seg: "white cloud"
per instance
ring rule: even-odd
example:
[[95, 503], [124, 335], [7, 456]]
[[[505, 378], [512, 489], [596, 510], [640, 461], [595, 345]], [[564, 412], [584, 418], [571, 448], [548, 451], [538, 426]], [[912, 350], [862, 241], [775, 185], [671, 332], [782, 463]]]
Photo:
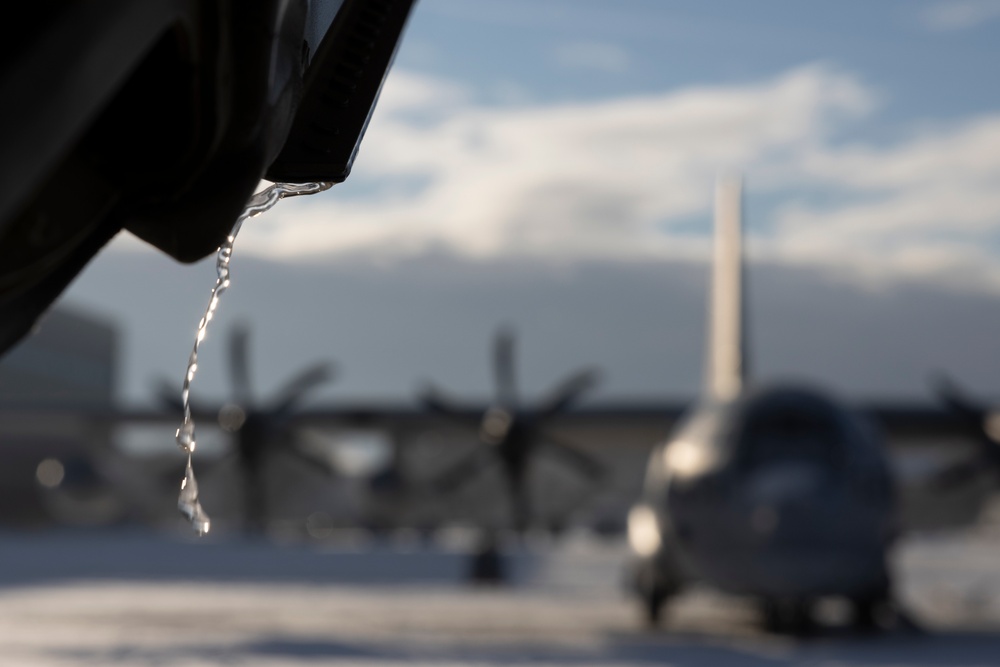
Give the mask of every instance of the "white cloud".
[[[836, 117], [867, 113], [875, 97], [854, 79], [824, 66], [800, 68], [768, 82], [741, 86], [703, 87], [665, 94], [592, 103], [541, 107], [487, 108], [468, 103], [438, 103], [438, 94], [417, 95], [412, 90], [423, 85], [433, 90], [441, 84], [424, 80], [422, 85], [405, 72], [395, 72], [385, 91], [390, 103], [377, 110], [351, 181], [338, 199], [336, 189], [318, 200], [292, 202], [273, 214], [270, 224], [256, 223], [241, 242], [252, 252], [285, 257], [351, 252], [410, 253], [438, 246], [471, 256], [517, 254], [569, 259], [585, 257], [627, 258], [639, 255], [685, 255], [705, 245], [704, 234], [694, 241], [664, 232], [692, 215], [704, 215], [710, 202], [711, 183], [718, 170], [760, 162], [779, 164], [822, 137]], [[378, 196], [347, 196], [375, 183]], [[416, 123], [409, 119], [416, 111], [437, 121]], [[412, 92], [394, 94], [395, 86]]]
[[919, 20], [926, 28], [937, 31], [954, 31], [968, 29], [990, 21], [1000, 19], [1000, 0], [951, 0], [933, 4], [925, 7], [919, 14]]
[[[1000, 288], [1000, 179], [1000, 116], [968, 120], [953, 128], [913, 137], [895, 146], [879, 148], [856, 146], [839, 149], [822, 146], [802, 157], [797, 183], [820, 185], [837, 198], [835, 204], [792, 203], [776, 211], [776, 233], [770, 248], [789, 260], [816, 261], [853, 268], [863, 267], [865, 277], [921, 276], [955, 285]], [[796, 183], [789, 178], [788, 188]]]
[[750, 221], [753, 255], [797, 264], [808, 263], [870, 283], [903, 277], [1000, 289], [1000, 114], [924, 130], [889, 146], [835, 141], [854, 120], [876, 110], [878, 94], [851, 75], [826, 66], [807, 66], [754, 84], [698, 87], [662, 94], [577, 104], [491, 107], [475, 102], [475, 94], [455, 84], [397, 71], [390, 77], [350, 181], [320, 196], [290, 200], [243, 228], [238, 251], [289, 261], [326, 261], [338, 257], [366, 257], [384, 261], [441, 250], [467, 257], [524, 257], [560, 262], [707, 257], [712, 182], [718, 172], [738, 168], [747, 171], [750, 201], [782, 202], [752, 207], [758, 217]]

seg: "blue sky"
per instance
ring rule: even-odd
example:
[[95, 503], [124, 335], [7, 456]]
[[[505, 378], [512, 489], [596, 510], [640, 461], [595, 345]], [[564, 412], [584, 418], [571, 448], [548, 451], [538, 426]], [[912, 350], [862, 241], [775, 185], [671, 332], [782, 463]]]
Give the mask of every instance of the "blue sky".
[[[925, 116], [945, 118], [995, 110], [999, 95], [995, 86], [982, 85], [996, 75], [997, 2], [848, 1], [835, 3], [803, 3], [792, 0], [747, 2], [737, 0], [614, 2], [494, 2], [432, 1], [422, 3], [411, 24], [399, 61], [399, 66], [481, 86], [483, 93], [515, 85], [536, 101], [595, 99], [645, 93], [692, 85], [737, 83], [764, 78], [804, 63], [831, 61], [848, 70], [862, 73], [891, 95], [898, 118]], [[949, 24], [941, 15], [974, 13], [973, 7], [982, 7], [979, 19]]]
[[[845, 365], [828, 333], [781, 318], [779, 301], [752, 294], [773, 317], [755, 323], [765, 371], [814, 376], [849, 393], [911, 394], [936, 355], [969, 374], [980, 387], [1000, 389], [1000, 364], [983, 361], [1000, 324], [984, 312], [1000, 289], [1000, 0], [838, 2], [748, 1], [526, 1], [420, 0], [349, 181], [321, 195], [289, 201], [246, 225], [237, 244], [233, 292], [239, 292], [240, 257], [287, 284], [298, 266], [311, 283], [350, 283], [344, 303], [301, 303], [303, 323], [329, 336], [306, 337], [264, 357], [269, 379], [314, 356], [347, 356], [358, 370], [344, 378], [343, 393], [407, 395], [419, 378], [437, 374], [462, 391], [481, 394], [488, 384], [485, 351], [490, 330], [508, 321], [529, 333], [538, 374], [526, 373], [528, 385], [540, 388], [560, 373], [591, 361], [609, 367], [611, 394], [693, 393], [699, 380], [701, 282], [686, 277], [663, 294], [666, 310], [647, 316], [663, 272], [649, 267], [700, 267], [708, 253], [712, 182], [721, 171], [746, 173], [750, 259], [801, 286], [786, 302], [802, 305], [814, 294], [826, 320], [843, 312], [844, 331], [879, 330], [856, 347], [857, 363]], [[140, 395], [154, 372], [179, 374], [203, 300], [191, 295], [210, 288], [211, 265], [171, 266], [135, 240], [121, 237], [80, 280], [68, 298], [120, 318], [129, 340], [124, 385], [129, 395]], [[904, 353], [899, 342], [906, 329], [867, 320], [879, 312], [945, 310], [952, 329], [938, 332], [949, 347], [967, 347], [967, 357], [936, 350], [933, 335]], [[301, 332], [280, 332], [269, 310], [294, 319], [279, 295], [258, 287], [257, 299], [238, 297], [219, 319], [248, 317], [260, 332], [261, 348]], [[394, 277], [423, 299], [397, 316], [366, 305], [366, 289], [384, 299]], [[528, 290], [503, 271], [535, 276], [539, 293], [552, 293], [563, 316], [540, 323], [538, 306], [522, 305]], [[108, 284], [150, 282], [127, 277], [139, 265], [161, 277], [144, 303], [141, 295], [108, 301]], [[636, 296], [628, 311], [589, 304], [598, 276], [631, 289], [607, 294]], [[222, 380], [205, 377], [206, 391], [222, 391]], [[879, 376], [869, 371], [886, 358], [895, 359]], [[479, 306], [485, 298], [506, 304], [503, 310]], [[450, 267], [448, 289], [441, 289], [441, 267]], [[962, 343], [961, 333], [975, 331], [975, 342]], [[447, 298], [462, 311], [448, 316]], [[366, 342], [365, 325], [380, 330]], [[338, 329], [356, 332], [338, 341]]]

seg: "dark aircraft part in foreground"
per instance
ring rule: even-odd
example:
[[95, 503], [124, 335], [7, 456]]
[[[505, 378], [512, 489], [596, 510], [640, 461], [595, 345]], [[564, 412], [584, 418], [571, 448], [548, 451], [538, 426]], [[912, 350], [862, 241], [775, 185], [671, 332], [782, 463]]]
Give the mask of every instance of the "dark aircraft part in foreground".
[[64, 2], [19, 4], [17, 21], [8, 21], [0, 79], [0, 305], [0, 353], [14, 344], [100, 249], [124, 228], [180, 261], [192, 263], [217, 249], [261, 178], [293, 182], [344, 180], [348, 175], [414, 0], [220, 0], [110, 0], [106, 2]]
[[[559, 440], [546, 431], [547, 423], [576, 404], [598, 382], [598, 373], [593, 370], [583, 370], [569, 377], [557, 386], [546, 400], [536, 407], [525, 409], [519, 404], [515, 375], [513, 332], [502, 330], [497, 333], [494, 343], [494, 374], [496, 385], [496, 402], [482, 416], [479, 425], [480, 446], [436, 479], [434, 486], [445, 492], [453, 491], [493, 465], [499, 464], [507, 487], [513, 527], [520, 533], [526, 531], [534, 519], [527, 486], [530, 465], [536, 453], [547, 452], [561, 462], [573, 468], [593, 483], [604, 476], [603, 466], [571, 444]], [[457, 406], [438, 390], [430, 387], [423, 392], [422, 400], [427, 410], [465, 423], [469, 412]]]

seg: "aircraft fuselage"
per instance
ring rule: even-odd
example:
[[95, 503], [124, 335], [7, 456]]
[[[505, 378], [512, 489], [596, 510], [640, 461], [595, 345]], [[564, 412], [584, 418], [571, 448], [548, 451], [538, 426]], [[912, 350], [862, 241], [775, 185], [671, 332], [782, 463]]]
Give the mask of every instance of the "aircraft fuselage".
[[885, 558], [895, 531], [895, 502], [887, 458], [874, 432], [854, 412], [824, 394], [806, 387], [778, 386], [745, 392], [728, 401], [707, 401], [695, 407], [667, 441], [655, 447], [648, 465], [643, 501], [630, 515], [630, 538], [637, 555], [639, 585], [654, 586], [666, 596], [691, 580], [702, 580], [721, 590], [769, 599], [805, 599], [833, 595], [859, 599], [884, 598], [889, 584]]

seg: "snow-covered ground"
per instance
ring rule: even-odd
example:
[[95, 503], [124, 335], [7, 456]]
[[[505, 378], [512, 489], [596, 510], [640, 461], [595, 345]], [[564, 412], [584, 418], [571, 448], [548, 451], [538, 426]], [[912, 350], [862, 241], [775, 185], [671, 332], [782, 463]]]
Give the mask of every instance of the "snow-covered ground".
[[930, 630], [925, 637], [900, 632], [868, 639], [835, 632], [805, 641], [762, 635], [756, 628], [754, 610], [748, 602], [698, 590], [678, 601], [664, 630], [644, 630], [634, 607], [619, 588], [625, 546], [575, 538], [557, 547], [523, 549], [512, 559], [516, 585], [505, 589], [471, 588], [462, 584], [466, 562], [459, 552], [446, 550], [331, 549], [204, 541], [196, 543], [130, 533], [0, 535], [0, 665], [27, 667], [58, 665], [366, 665], [502, 665], [524, 663], [559, 665], [743, 665], [756, 667], [794, 665], [999, 665], [1000, 657], [1000, 534], [987, 530], [950, 536], [908, 540], [896, 555], [903, 599]]

